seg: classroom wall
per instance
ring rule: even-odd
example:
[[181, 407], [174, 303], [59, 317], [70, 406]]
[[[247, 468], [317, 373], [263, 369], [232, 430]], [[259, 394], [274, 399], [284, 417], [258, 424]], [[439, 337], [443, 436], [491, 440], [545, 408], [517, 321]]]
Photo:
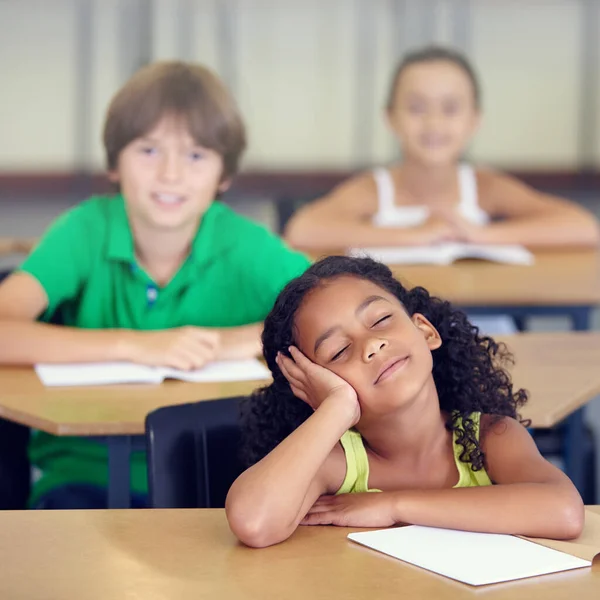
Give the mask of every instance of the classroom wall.
[[0, 103], [0, 171], [63, 171], [102, 168], [100, 130], [106, 104], [114, 91], [143, 60], [181, 57], [205, 62], [222, 73], [235, 92], [248, 123], [251, 143], [246, 168], [271, 169], [315, 169], [348, 168], [392, 159], [398, 152], [382, 121], [381, 110], [394, 60], [405, 48], [433, 40], [467, 47], [482, 76], [486, 119], [470, 154], [479, 161], [517, 169], [576, 169], [583, 166], [600, 167], [600, 125], [595, 113], [600, 83], [593, 67], [600, 63], [600, 54], [595, 37], [600, 25], [600, 11], [595, 0], [259, 0], [34, 0], [0, 0], [0, 71], [3, 81]]

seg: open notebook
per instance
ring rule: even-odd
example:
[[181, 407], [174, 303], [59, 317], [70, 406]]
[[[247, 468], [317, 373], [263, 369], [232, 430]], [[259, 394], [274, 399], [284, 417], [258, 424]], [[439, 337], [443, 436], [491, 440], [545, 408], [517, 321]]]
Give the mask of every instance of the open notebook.
[[583, 534], [576, 540], [570, 542], [538, 539], [534, 540], [507, 535], [477, 533], [416, 526], [409, 526], [349, 534], [348, 539], [393, 557], [458, 581], [475, 586], [491, 584], [591, 566], [594, 557], [600, 554], [600, 515], [586, 510], [586, 524]]
[[430, 246], [353, 248], [348, 252], [352, 256], [367, 256], [389, 265], [400, 264], [430, 264], [447, 265], [457, 260], [469, 258], [485, 260], [495, 262], [520, 265], [530, 265], [534, 263], [534, 255], [524, 247], [517, 245], [482, 245], [455, 243], [447, 243]]
[[181, 380], [189, 382], [218, 382], [262, 380], [270, 378], [270, 372], [262, 363], [255, 359], [241, 360], [221, 361], [210, 363], [201, 369], [192, 371], [184, 371], [163, 367], [152, 367], [124, 362], [67, 364], [39, 364], [35, 366], [36, 373], [45, 386], [78, 386], [101, 385], [131, 383], [150, 383], [157, 384], [168, 378]]

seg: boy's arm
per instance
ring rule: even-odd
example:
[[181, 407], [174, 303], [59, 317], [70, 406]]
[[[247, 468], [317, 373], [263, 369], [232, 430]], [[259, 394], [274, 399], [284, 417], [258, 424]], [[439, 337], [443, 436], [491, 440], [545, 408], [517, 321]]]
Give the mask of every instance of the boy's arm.
[[564, 199], [539, 192], [511, 177], [495, 173], [481, 173], [479, 177], [481, 207], [493, 217], [501, 220], [484, 227], [473, 227], [469, 241], [477, 243], [504, 244], [521, 244], [533, 248], [556, 247], [597, 247], [600, 242], [600, 231], [598, 222], [590, 212], [573, 202]]
[[243, 326], [227, 328], [217, 329], [219, 336], [220, 342], [216, 358], [222, 360], [229, 360], [249, 358], [255, 357], [261, 354], [262, 350], [261, 336], [263, 328], [263, 322]]
[[0, 286], [0, 364], [34, 364], [38, 362], [73, 362], [118, 360], [118, 350], [122, 336], [119, 331], [101, 331], [81, 330], [34, 322], [48, 307], [48, 300], [45, 290], [35, 278], [27, 273], [18, 272], [9, 276]]
[[515, 534], [558, 539], [569, 539], [577, 537], [581, 533], [584, 522], [584, 505], [576, 489], [564, 474], [541, 456], [528, 432], [514, 419], [504, 418], [491, 426], [484, 439], [482, 448], [486, 455], [487, 471], [494, 485], [481, 487], [433, 490], [411, 490], [373, 494], [344, 495], [318, 502], [307, 517], [307, 524], [331, 524], [353, 526], [381, 526], [385, 517], [387, 525], [400, 522], [428, 526], [493, 533]]
[[18, 272], [9, 276], [0, 286], [0, 364], [30, 365], [42, 362], [59, 363], [86, 362], [130, 361], [153, 366], [166, 366], [187, 370], [201, 367], [206, 362], [214, 359], [220, 342], [220, 334], [213, 330], [196, 327], [186, 327], [161, 331], [137, 331], [121, 329], [91, 330], [40, 323], [35, 321], [48, 307], [48, 299], [45, 290], [35, 277], [25, 272]]

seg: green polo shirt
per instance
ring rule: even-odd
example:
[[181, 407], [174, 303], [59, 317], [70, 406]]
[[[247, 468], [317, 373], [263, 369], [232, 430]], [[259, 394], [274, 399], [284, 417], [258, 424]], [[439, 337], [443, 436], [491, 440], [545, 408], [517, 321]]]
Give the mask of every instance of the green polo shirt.
[[[48, 295], [48, 308], [41, 320], [47, 320], [59, 308], [64, 325], [94, 329], [119, 328], [142, 330], [158, 330], [190, 325], [209, 327], [232, 327], [264, 321], [283, 285], [306, 269], [309, 263], [303, 255], [292, 251], [276, 236], [218, 202], [213, 203], [203, 217], [188, 257], [172, 280], [164, 287], [157, 286], [135, 260], [133, 240], [123, 196], [96, 196], [63, 214], [51, 227], [20, 268], [38, 279]], [[36, 431], [30, 446], [30, 460], [42, 474], [33, 487], [31, 502], [35, 503], [42, 494], [55, 487], [69, 483], [90, 483], [105, 486], [108, 480], [106, 446], [82, 438], [58, 437]], [[132, 456], [132, 490], [143, 493], [147, 491], [146, 456], [140, 451]]]

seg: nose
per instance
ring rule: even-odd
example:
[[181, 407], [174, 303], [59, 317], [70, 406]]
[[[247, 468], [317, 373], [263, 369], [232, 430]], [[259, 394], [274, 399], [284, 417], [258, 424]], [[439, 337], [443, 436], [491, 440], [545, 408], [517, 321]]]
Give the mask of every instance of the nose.
[[181, 177], [181, 161], [175, 153], [165, 153], [161, 160], [159, 172], [159, 176], [162, 181], [170, 183], [177, 182]]
[[388, 341], [384, 339], [375, 337], [368, 340], [364, 347], [363, 354], [363, 359], [365, 362], [369, 362], [380, 352], [388, 346]]

